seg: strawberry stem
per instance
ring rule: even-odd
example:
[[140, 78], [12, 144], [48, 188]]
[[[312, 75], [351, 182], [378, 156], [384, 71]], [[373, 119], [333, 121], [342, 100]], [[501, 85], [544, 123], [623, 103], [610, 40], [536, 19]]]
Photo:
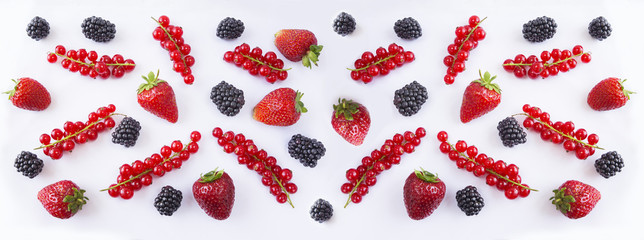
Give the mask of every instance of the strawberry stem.
[[249, 55], [244, 55], [246, 54], [239, 53], [239, 54], [248, 59], [261, 65], [265, 65], [271, 69], [273, 70], [280, 71], [288, 71], [292, 69], [292, 68], [285, 69], [277, 68], [274, 67], [268, 64], [258, 60], [254, 58]]
[[600, 147], [597, 145], [591, 145], [583, 141], [577, 139], [573, 136], [564, 133], [556, 129], [552, 126], [549, 125], [549, 124], [542, 121], [538, 118], [533, 117], [526, 113], [518, 113], [511, 116], [517, 116], [521, 115], [526, 116], [532, 119], [537, 121], [544, 126], [548, 127], [549, 129], [566, 138], [575, 142], [583, 145], [584, 146], [590, 147], [602, 150], [606, 150], [605, 149]]
[[361, 68], [355, 69], [347, 68], [347, 70], [354, 71], [360, 71], [365, 70], [374, 65], [377, 65], [390, 59], [395, 57], [395, 56], [399, 54], [400, 53], [395, 53], [395, 54], [388, 56], [371, 64], [369, 64], [366, 66]]
[[42, 149], [44, 148], [53, 146], [61, 142], [63, 142], [74, 137], [83, 132], [90, 129], [91, 128], [96, 124], [115, 115], [117, 115], [127, 117], [127, 115], [118, 113], [112, 113], [107, 116], [103, 118], [101, 118], [94, 122], [90, 124], [89, 124], [84, 128], [74, 133], [64, 137], [61, 139], [47, 145], [42, 145], [33, 149], [36, 150]]
[[181, 51], [180, 47], [177, 43], [176, 41], [168, 31], [158, 20], [153, 17], [151, 17], [161, 28], [164, 32], [168, 38], [170, 40], [174, 43], [175, 47], [176, 50], [180, 53], [181, 59], [183, 63], [185, 68], [189, 68], [188, 67], [185, 61], [185, 55]]
[[[487, 17], [486, 17], [482, 19], [472, 28], [472, 29], [468, 34], [465, 39], [460, 45], [457, 51], [454, 55], [454, 56], [458, 56], [458, 53], [461, 51], [464, 44], [466, 42], [470, 39], [471, 36], [474, 32], [479, 26], [483, 21], [487, 19]], [[453, 68], [456, 61], [457, 60], [454, 60], [451, 65], [450, 68]]]

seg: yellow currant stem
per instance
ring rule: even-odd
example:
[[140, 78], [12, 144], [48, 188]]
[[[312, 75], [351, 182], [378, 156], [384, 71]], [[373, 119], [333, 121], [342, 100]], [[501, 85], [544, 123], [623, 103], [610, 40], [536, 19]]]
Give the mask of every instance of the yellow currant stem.
[[[58, 55], [56, 56], [62, 57], [76, 63], [90, 67], [95, 68], [96, 63], [86, 62], [85, 62], [71, 58], [65, 55], [56, 53], [55, 52], [53, 54]], [[110, 64], [106, 64], [106, 66], [136, 66], [136, 64], [126, 63], [114, 63]]]
[[[264, 167], [265, 169], [270, 171], [271, 173], [272, 179], [277, 182], [283, 192], [284, 193], [285, 193], [287, 197], [287, 202], [292, 206], [290, 207], [294, 208], [294, 206], [290, 198], [290, 195], [279, 179], [271, 169], [264, 164]], [[256, 160], [262, 162], [257, 157], [249, 154], [246, 155], [249, 156], [250, 156]], [[234, 143], [233, 146], [236, 146]], [[234, 142], [233, 140], [232, 142]]]
[[272, 70], [281, 71], [287, 71], [292, 69], [293, 68], [283, 69], [276, 68], [272, 66], [270, 66], [270, 65], [260, 61], [248, 55], [246, 55], [239, 53], [239, 54], [248, 59], [261, 65], [265, 65], [272, 69]]
[[600, 147], [597, 145], [591, 145], [583, 141], [577, 139], [573, 136], [564, 133], [558, 130], [546, 123], [537, 118], [533, 117], [526, 113], [518, 113], [511, 116], [516, 116], [521, 115], [526, 116], [532, 119], [537, 121], [541, 124], [547, 127], [551, 130], [560, 135], [568, 139], [588, 147], [594, 148], [602, 150], [606, 150], [605, 149]]
[[115, 115], [117, 115], [126, 117], [128, 116], [123, 114], [117, 113], [112, 113], [107, 116], [103, 118], [101, 118], [94, 122], [88, 125], [84, 128], [70, 135], [66, 136], [61, 139], [47, 145], [42, 145], [33, 149], [36, 150], [42, 149], [44, 148], [53, 146], [61, 142], [63, 142], [74, 137], [83, 132], [89, 129], [95, 125], [96, 124]]
[[[479, 26], [483, 21], [487, 19], [487, 17], [481, 19], [472, 29], [468, 34], [465, 39], [460, 45], [455, 55], [453, 56], [458, 56], [458, 54], [462, 49], [463, 46], [465, 42], [469, 40], [471, 36], [474, 32]], [[452, 63], [450, 68], [454, 68], [453, 67], [456, 61], [456, 57]]]
[[381, 64], [381, 63], [393, 58], [400, 53], [396, 53], [396, 54], [391, 55], [384, 58], [372, 64], [368, 64], [367, 66], [361, 68], [355, 69], [347, 68], [347, 70], [354, 71], [360, 71], [365, 70], [372, 66], [376, 65]]
[[184, 66], [184, 68], [188, 68], [188, 67], [185, 61], [185, 56], [178, 45], [175, 40], [165, 27], [163, 27], [159, 21], [153, 17], [151, 17], [161, 28], [164, 32], [168, 38], [170, 40], [174, 43], [176, 50], [180, 53], [182, 62], [183, 62]]
[[[582, 55], [586, 54], [590, 54], [590, 52], [584, 52], [577, 54], [567, 58], [559, 60], [555, 62], [551, 63], [545, 63], [543, 68], [542, 71], [546, 68], [551, 66], [555, 66], [562, 63], [575, 58]], [[503, 66], [530, 66], [533, 64], [525, 63], [510, 63], [506, 64], [503, 64]]]

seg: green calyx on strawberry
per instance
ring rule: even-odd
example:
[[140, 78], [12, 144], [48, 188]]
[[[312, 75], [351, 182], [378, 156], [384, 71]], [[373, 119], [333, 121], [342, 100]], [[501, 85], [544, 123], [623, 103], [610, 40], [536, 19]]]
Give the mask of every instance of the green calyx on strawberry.
[[407, 177], [403, 189], [403, 199], [409, 217], [415, 220], [420, 220], [430, 216], [433, 212], [440, 204], [445, 197], [446, 187], [444, 183], [435, 175], [421, 168], [421, 171], [416, 170]]
[[342, 99], [338, 99], [338, 104], [333, 106], [333, 113], [331, 121], [332, 126], [337, 133], [350, 143], [357, 146], [362, 144], [369, 130], [371, 121], [368, 110], [361, 104], [350, 100]]
[[84, 196], [85, 190], [79, 189], [74, 187], [73, 189], [72, 187], [73, 193], [74, 191], [73, 195], [68, 195], [64, 197], [63, 202], [68, 203], [68, 210], [73, 214], [77, 213], [80, 209], [81, 210], [83, 205], [87, 203], [88, 198]]
[[315, 36], [311, 31], [302, 29], [282, 29], [275, 34], [275, 44], [278, 50], [289, 60], [294, 62], [301, 61], [305, 67], [311, 68], [311, 63], [317, 66], [318, 58], [323, 48], [323, 45], [317, 45], [317, 40]]
[[500, 104], [501, 98], [501, 88], [495, 83], [491, 83], [497, 77], [492, 75], [488, 72], [482, 75], [480, 69], [479, 71], [480, 79], [471, 82], [466, 89], [464, 93], [460, 113], [460, 118], [463, 123], [466, 123], [483, 115], [493, 110]]
[[415, 176], [422, 180], [429, 183], [436, 183], [440, 182], [440, 179], [438, 179], [438, 176], [425, 170], [421, 168], [421, 171], [417, 170], [414, 170]]
[[24, 109], [34, 111], [41, 111], [46, 109], [50, 105], [51, 101], [51, 97], [49, 93], [45, 87], [37, 81], [33, 79], [29, 78], [19, 78], [18, 80], [12, 79], [15, 84], [14, 88], [10, 90], [2, 93], [9, 94], [9, 99], [14, 106]]
[[137, 91], [137, 102], [147, 111], [172, 123], [176, 123], [178, 119], [178, 109], [174, 92], [171, 86], [165, 81], [158, 78], [159, 72], [155, 75], [152, 71], [146, 76], [141, 76], [146, 82], [140, 85]]
[[301, 113], [305, 113], [308, 111], [301, 100], [303, 93], [294, 90], [290, 88], [279, 88], [267, 94], [253, 109], [253, 118], [256, 120], [268, 125], [277, 126], [289, 126], [294, 124], [299, 120]]
[[80, 189], [76, 184], [68, 180], [64, 180], [48, 185], [39, 191], [37, 197], [47, 211], [49, 213], [56, 218], [65, 219], [69, 218], [76, 214], [80, 209], [81, 211], [83, 205], [87, 203], [88, 198], [84, 196], [85, 190]]
[[611, 77], [601, 81], [596, 85], [591, 90], [588, 95], [587, 102], [592, 109], [599, 111], [605, 111], [619, 108], [625, 105], [630, 98], [630, 94], [636, 93], [625, 89], [623, 84], [627, 79], [621, 80], [617, 78]]
[[593, 187], [587, 184], [574, 180], [569, 180], [553, 191], [555, 195], [550, 199], [559, 211], [570, 219], [576, 219], [581, 218], [590, 213], [590, 212], [601, 198], [601, 195], [599, 191]]
[[197, 180], [201, 183], [209, 183], [219, 179], [223, 176], [224, 172], [224, 170], [218, 170], [218, 168], [216, 168], [216, 169], [205, 174], [202, 174], [199, 180]]

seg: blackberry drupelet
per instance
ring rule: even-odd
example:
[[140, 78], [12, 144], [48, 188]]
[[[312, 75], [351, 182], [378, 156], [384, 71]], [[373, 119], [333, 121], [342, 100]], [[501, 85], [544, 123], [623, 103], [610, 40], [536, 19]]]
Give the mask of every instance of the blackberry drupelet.
[[499, 131], [499, 135], [502, 141], [504, 146], [508, 147], [512, 147], [516, 145], [525, 143], [527, 140], [527, 134], [522, 127], [514, 117], [508, 117], [503, 120], [499, 122], [497, 126], [497, 130]]
[[115, 37], [116, 29], [115, 25], [109, 21], [99, 17], [93, 16], [85, 19], [81, 25], [82, 29], [82, 32], [86, 38], [90, 39], [96, 42], [108, 42]]
[[32, 178], [36, 177], [42, 170], [44, 166], [44, 162], [38, 158], [36, 154], [26, 151], [22, 151], [15, 160], [14, 167], [16, 167], [17, 171], [22, 173], [25, 176]]
[[456, 196], [457, 204], [460, 209], [468, 216], [477, 215], [481, 210], [484, 206], [484, 200], [478, 192], [476, 187], [470, 185], [461, 190], [457, 191]]
[[542, 42], [553, 37], [556, 32], [557, 25], [553, 18], [545, 16], [542, 17], [539, 17], [524, 24], [522, 32], [525, 39], [531, 42]]
[[159, 193], [155, 199], [154, 205], [161, 215], [170, 216], [175, 212], [176, 212], [181, 205], [182, 198], [182, 192], [170, 186], [164, 186]]
[[325, 154], [326, 150], [323, 144], [319, 141], [304, 136], [300, 134], [297, 134], [292, 136], [291, 140], [288, 143], [288, 151], [291, 157], [299, 160], [305, 167], [309, 167], [313, 168], [317, 165], [317, 161]]
[[592, 37], [601, 41], [607, 38], [611, 35], [612, 29], [611, 24], [602, 16], [601, 16], [592, 20], [589, 24], [588, 29], [589, 33]]
[[417, 113], [421, 108], [428, 98], [428, 94], [427, 89], [416, 81], [414, 81], [411, 83], [406, 85], [402, 88], [395, 91], [394, 99], [393, 102], [396, 107], [400, 113], [404, 116], [411, 116]]
[[242, 90], [235, 88], [232, 84], [228, 84], [226, 81], [222, 81], [212, 88], [210, 96], [212, 102], [216, 105], [218, 110], [223, 114], [227, 116], [234, 116], [239, 113], [241, 109], [245, 103], [244, 94]]
[[112, 143], [119, 144], [128, 147], [134, 146], [139, 136], [141, 127], [138, 121], [130, 117], [125, 117], [115, 129], [112, 135]]
[[26, 31], [29, 37], [37, 41], [38, 41], [48, 36], [50, 28], [49, 23], [44, 19], [38, 16], [36, 16], [31, 20], [26, 29]]
[[331, 204], [327, 201], [322, 199], [318, 199], [311, 208], [310, 212], [311, 218], [320, 223], [322, 223], [328, 220], [332, 217], [333, 213], [333, 208]]
[[596, 170], [599, 174], [605, 178], [609, 178], [613, 176], [618, 172], [621, 172], [621, 170], [624, 166], [623, 160], [620, 154], [615, 151], [611, 151], [602, 155], [601, 158], [596, 160], [594, 164]]
[[234, 18], [228, 17], [227, 17], [221, 21], [218, 26], [216, 30], [216, 36], [222, 39], [235, 39], [241, 36], [245, 29], [243, 22]]
[[398, 37], [410, 40], [418, 38], [422, 36], [422, 29], [419, 23], [414, 18], [408, 17], [396, 21], [394, 26], [394, 30]]
[[356, 22], [354, 18], [349, 14], [345, 12], [341, 12], [336, 18], [333, 23], [333, 27], [334, 31], [342, 36], [345, 36], [352, 33], [356, 28]]

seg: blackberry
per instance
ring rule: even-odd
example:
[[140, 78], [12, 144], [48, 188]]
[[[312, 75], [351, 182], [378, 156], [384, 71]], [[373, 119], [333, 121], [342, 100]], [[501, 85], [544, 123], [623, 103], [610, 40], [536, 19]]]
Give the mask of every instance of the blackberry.
[[356, 22], [354, 18], [349, 14], [345, 12], [341, 12], [336, 18], [333, 23], [333, 27], [334, 31], [342, 36], [345, 36], [352, 33], [356, 28]]
[[112, 143], [119, 144], [128, 147], [134, 146], [138, 138], [140, 129], [141, 129], [140, 123], [136, 120], [130, 117], [125, 117], [115, 129], [112, 135]]
[[607, 38], [611, 35], [612, 30], [611, 25], [603, 16], [601, 16], [592, 20], [589, 24], [588, 29], [589, 33], [592, 37], [601, 41]]
[[22, 151], [15, 160], [14, 167], [25, 176], [32, 178], [36, 177], [42, 170], [44, 166], [44, 162], [38, 158], [36, 154], [26, 151]]
[[618, 172], [621, 172], [621, 170], [624, 166], [623, 160], [620, 154], [615, 151], [611, 151], [602, 155], [601, 158], [596, 160], [594, 164], [596, 170], [599, 174], [605, 178], [609, 178], [613, 176]]
[[115, 24], [114, 24], [109, 21], [99, 17], [93, 16], [85, 19], [81, 25], [82, 29], [82, 32], [86, 38], [90, 39], [96, 42], [108, 42], [114, 38], [116, 32], [116, 28]]
[[319, 141], [304, 136], [300, 134], [297, 134], [292, 136], [291, 140], [288, 143], [288, 151], [291, 157], [299, 160], [305, 167], [309, 167], [313, 168], [317, 165], [317, 161], [324, 155], [326, 150], [323, 144]]
[[244, 96], [244, 92], [241, 90], [236, 88], [232, 85], [222, 80], [220, 83], [213, 87], [211, 91], [210, 98], [217, 108], [221, 113], [227, 116], [234, 116], [239, 113], [241, 109], [245, 103]]
[[38, 16], [35, 16], [28, 25], [26, 29], [27, 35], [31, 38], [37, 41], [38, 41], [48, 36], [50, 28], [49, 23], [44, 19]]
[[170, 216], [181, 206], [181, 202], [183, 198], [180, 190], [175, 189], [171, 186], [164, 186], [159, 193], [155, 199], [154, 205], [161, 215]]
[[527, 140], [527, 134], [522, 127], [514, 117], [508, 117], [503, 120], [499, 122], [497, 126], [497, 130], [499, 131], [499, 135], [502, 141], [504, 146], [508, 147], [512, 147], [516, 145], [525, 143]]
[[478, 192], [476, 187], [470, 185], [461, 190], [457, 191], [456, 196], [457, 203], [459, 208], [468, 216], [477, 215], [481, 210], [484, 206], [484, 200]]
[[421, 108], [428, 98], [428, 94], [427, 89], [416, 81], [414, 81], [411, 83], [406, 85], [402, 88], [395, 91], [394, 99], [393, 102], [396, 107], [400, 113], [404, 116], [410, 116], [416, 114]]
[[394, 30], [398, 37], [410, 40], [418, 38], [422, 36], [422, 30], [420, 25], [414, 18], [408, 17], [396, 21], [394, 26]]
[[331, 204], [327, 201], [322, 199], [318, 199], [311, 208], [310, 212], [311, 218], [320, 223], [322, 223], [328, 220], [332, 217], [333, 213], [333, 208]]
[[531, 42], [542, 42], [553, 37], [556, 32], [557, 25], [553, 18], [545, 16], [542, 17], [539, 17], [524, 24], [523, 23], [523, 28], [522, 32], [525, 39]]
[[234, 18], [228, 17], [227, 17], [221, 21], [218, 26], [216, 30], [216, 36], [222, 39], [235, 39], [241, 36], [245, 29], [243, 22]]

